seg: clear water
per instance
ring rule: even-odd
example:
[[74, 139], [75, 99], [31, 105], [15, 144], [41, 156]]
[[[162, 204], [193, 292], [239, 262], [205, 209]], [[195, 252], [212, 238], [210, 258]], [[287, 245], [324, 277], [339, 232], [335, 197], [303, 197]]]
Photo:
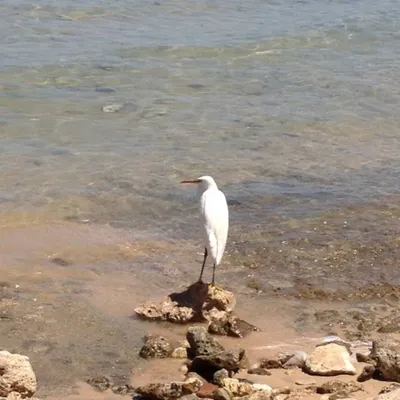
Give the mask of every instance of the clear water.
[[[1, 277], [13, 291], [17, 318], [23, 318], [27, 310], [40, 316], [32, 330], [49, 342], [59, 335], [48, 323], [45, 329], [41, 319], [56, 320], [66, 333], [74, 314], [81, 321], [73, 333], [65, 335], [65, 346], [79, 336], [96, 337], [107, 352], [115, 349], [116, 343], [139, 346], [144, 326], [125, 318], [148, 293], [166, 294], [179, 283], [197, 279], [202, 250], [193, 188], [179, 186], [179, 180], [212, 174], [230, 202], [231, 228], [226, 254], [217, 277], [240, 295], [292, 287], [298, 295], [313, 297], [308, 284], [339, 290], [348, 286], [357, 292], [362, 284], [398, 284], [400, 213], [399, 199], [400, 141], [400, 9], [398, 0], [332, 1], [324, 0], [218, 1], [39, 0], [0, 1], [0, 217], [2, 230]], [[108, 357], [77, 341], [76, 350], [47, 342], [37, 348], [51, 349], [41, 376], [61, 383], [66, 375], [79, 376], [84, 372], [56, 362], [72, 355], [89, 371]], [[41, 365], [44, 356], [25, 344], [26, 332], [10, 323], [1, 327], [6, 346], [26, 346], [28, 354]], [[49, 260], [56, 256], [65, 258], [72, 267], [56, 267]], [[118, 113], [103, 113], [104, 105], [126, 104]], [[100, 329], [104, 326], [116, 326], [115, 338]], [[90, 224], [88, 228], [74, 228], [69, 222]], [[125, 359], [127, 373], [136, 352]], [[271, 304], [259, 297], [256, 304]], [[105, 224], [121, 229], [108, 231]], [[97, 321], [88, 325], [89, 314]], [[106, 373], [109, 363], [100, 370]]]

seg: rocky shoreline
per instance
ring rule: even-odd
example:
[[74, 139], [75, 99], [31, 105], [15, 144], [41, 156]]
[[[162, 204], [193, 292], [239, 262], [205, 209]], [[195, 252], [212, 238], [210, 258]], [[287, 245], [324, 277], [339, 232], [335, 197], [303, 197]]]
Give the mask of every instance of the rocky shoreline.
[[[234, 313], [236, 298], [232, 292], [204, 284], [193, 284], [180, 293], [174, 293], [157, 302], [148, 302], [136, 308], [135, 312], [139, 318], [154, 321], [165, 321], [186, 326], [186, 336], [176, 345], [166, 335], [146, 334], [139, 356], [154, 363], [165, 359], [181, 360], [179, 371], [182, 380], [165, 381], [154, 374], [154, 381], [145, 385], [114, 384], [111, 378], [104, 376], [96, 376], [86, 380], [99, 393], [113, 393], [124, 398], [163, 400], [183, 399], [188, 400], [206, 399], [223, 400], [286, 400], [316, 399], [325, 400], [348, 399], [385, 400], [400, 399], [400, 341], [395, 334], [384, 334], [378, 339], [348, 341], [334, 335], [325, 337], [308, 353], [302, 349], [283, 354], [279, 353], [274, 357], [261, 357], [255, 364], [250, 362], [245, 348], [240, 347], [242, 339], [259, 330], [256, 326], [242, 319]], [[16, 400], [26, 398], [33, 400], [38, 384], [28, 357], [2, 350], [0, 357], [0, 399]], [[237, 343], [229, 348], [221, 344], [218, 337], [231, 336]], [[273, 378], [278, 373], [285, 375], [287, 385], [275, 385]], [[381, 383], [374, 392], [367, 384], [371, 380]]]

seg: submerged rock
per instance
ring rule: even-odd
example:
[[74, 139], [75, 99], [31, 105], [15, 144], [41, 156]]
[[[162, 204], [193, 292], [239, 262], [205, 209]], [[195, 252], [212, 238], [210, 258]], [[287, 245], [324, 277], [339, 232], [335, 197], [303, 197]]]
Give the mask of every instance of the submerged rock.
[[136, 388], [136, 392], [140, 395], [150, 399], [164, 400], [177, 399], [183, 396], [192, 394], [198, 392], [203, 384], [202, 380], [196, 377], [189, 377], [183, 382], [159, 383], [154, 383], [150, 384], [140, 387]]
[[156, 358], [166, 358], [171, 356], [174, 350], [172, 345], [162, 336], [153, 336], [155, 337], [150, 336], [140, 351], [139, 355], [143, 358], [147, 359]]
[[97, 376], [87, 380], [87, 383], [97, 390], [102, 392], [107, 390], [108, 389], [112, 386], [112, 382], [110, 378], [106, 376]]
[[280, 360], [272, 359], [263, 359], [260, 363], [260, 368], [269, 369], [277, 369], [282, 368], [282, 364]]
[[381, 375], [383, 379], [400, 382], [400, 341], [392, 338], [388, 337], [373, 341], [373, 345], [372, 350], [370, 355], [371, 359], [375, 361], [376, 365], [376, 369]]
[[216, 286], [212, 286], [202, 283], [195, 283], [182, 292], [170, 294], [166, 299], [158, 302], [148, 302], [135, 309], [135, 313], [139, 316], [146, 319], [168, 321], [176, 323], [186, 323], [190, 321], [205, 321], [209, 312], [214, 308], [221, 311], [231, 312], [235, 306], [236, 302], [235, 296], [230, 292]]
[[24, 398], [33, 396], [37, 388], [37, 384], [36, 377], [31, 365], [28, 357], [20, 354], [13, 354], [5, 350], [0, 352], [0, 396], [7, 397], [12, 392], [17, 392]]
[[211, 321], [208, 327], [208, 332], [215, 334], [230, 336], [240, 338], [247, 336], [251, 332], [260, 331], [257, 327], [243, 320], [238, 317], [231, 314], [220, 311], [219, 312], [214, 314], [214, 315], [210, 313], [209, 317], [208, 317]]
[[323, 345], [317, 346], [307, 359], [304, 366], [305, 373], [306, 372], [313, 375], [332, 376], [343, 374], [356, 375], [356, 370], [350, 359], [350, 354], [347, 347], [341, 344], [336, 343], [330, 343]]
[[137, 110], [138, 108], [137, 104], [131, 103], [116, 103], [112, 104], [106, 105], [102, 107], [102, 111], [105, 113], [113, 113], [125, 111], [132, 112]]
[[337, 380], [333, 380], [324, 383], [321, 385], [317, 387], [316, 392], [319, 394], [328, 394], [339, 393], [342, 395], [347, 395], [354, 392], [362, 390], [361, 386], [353, 382], [345, 382]]

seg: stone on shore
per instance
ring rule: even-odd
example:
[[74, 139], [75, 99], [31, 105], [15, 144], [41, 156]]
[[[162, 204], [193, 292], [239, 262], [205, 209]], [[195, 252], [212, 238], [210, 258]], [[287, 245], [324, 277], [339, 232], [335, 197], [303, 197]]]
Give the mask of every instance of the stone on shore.
[[213, 379], [215, 372], [222, 369], [227, 370], [231, 377], [235, 373], [237, 373], [240, 369], [244, 369], [248, 367], [248, 360], [244, 349], [243, 349], [237, 347], [235, 348], [212, 354], [208, 356], [198, 356], [194, 358], [190, 366], [189, 370], [197, 373], [209, 381]]
[[372, 360], [374, 360], [376, 364], [376, 369], [381, 375], [383, 379], [398, 382], [400, 382], [400, 341], [393, 338], [387, 337], [373, 341], [372, 351], [370, 356]]
[[312, 375], [333, 376], [343, 374], [354, 375], [356, 374], [356, 370], [350, 359], [350, 354], [347, 347], [336, 342], [334, 343], [330, 343], [317, 346], [307, 359], [304, 366], [304, 371]]
[[307, 353], [303, 351], [296, 351], [282, 363], [282, 367], [287, 369], [294, 368], [303, 368], [308, 357]]
[[7, 351], [0, 351], [0, 396], [7, 397], [10, 393], [15, 392], [19, 393], [22, 398], [31, 397], [36, 392], [37, 386], [36, 377], [31, 365], [28, 357], [20, 354], [13, 354]]
[[375, 400], [399, 400], [400, 398], [400, 389], [398, 389], [385, 393], [380, 394], [373, 399]]
[[167, 298], [156, 302], [148, 302], [136, 308], [135, 313], [140, 317], [145, 319], [167, 321], [175, 323], [186, 323], [190, 321], [205, 321], [211, 309], [215, 309], [220, 311], [231, 312], [234, 308], [236, 304], [236, 299], [232, 292], [223, 289], [216, 286], [213, 286], [202, 283], [195, 283], [182, 292], [170, 294]]
[[348, 395], [354, 392], [363, 390], [361, 386], [351, 381], [349, 382], [345, 382], [337, 380], [333, 380], [324, 383], [316, 388], [316, 392], [319, 394], [339, 394], [343, 396], [343, 397]]
[[190, 353], [192, 357], [203, 356], [208, 356], [213, 354], [223, 352], [224, 348], [219, 342], [208, 333], [204, 327], [200, 326], [193, 326], [188, 329], [186, 337], [188, 342], [190, 346]]
[[158, 358], [167, 358], [171, 356], [174, 350], [172, 345], [168, 341], [167, 339], [162, 336], [156, 335], [158, 336], [150, 336], [145, 343], [141, 349], [139, 355], [143, 358], [147, 359]]
[[195, 393], [199, 391], [203, 384], [202, 380], [194, 376], [188, 378], [183, 382], [159, 383], [153, 383], [140, 387], [136, 388], [136, 392], [140, 395], [147, 398], [151, 399], [160, 400], [166, 400], [177, 399], [183, 396], [188, 395]]
[[272, 391], [272, 389], [269, 385], [261, 384], [252, 384], [247, 382], [232, 378], [224, 378], [221, 382], [221, 387], [229, 393], [231, 397], [239, 397], [255, 395], [257, 393], [259, 393], [255, 396], [251, 397], [251, 399], [269, 399]]

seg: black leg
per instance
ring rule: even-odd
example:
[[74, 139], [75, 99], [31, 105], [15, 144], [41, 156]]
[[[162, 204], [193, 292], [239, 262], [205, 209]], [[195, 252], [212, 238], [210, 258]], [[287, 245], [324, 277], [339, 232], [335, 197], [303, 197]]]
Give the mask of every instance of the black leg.
[[201, 272], [198, 282], [199, 283], [203, 283], [202, 281], [202, 277], [206, 261], [208, 253], [207, 250], [207, 248], [205, 248], [203, 263], [202, 265]]
[[212, 282], [212, 286], [215, 286], [215, 273], [216, 265], [214, 262], [213, 267], [213, 271]]

